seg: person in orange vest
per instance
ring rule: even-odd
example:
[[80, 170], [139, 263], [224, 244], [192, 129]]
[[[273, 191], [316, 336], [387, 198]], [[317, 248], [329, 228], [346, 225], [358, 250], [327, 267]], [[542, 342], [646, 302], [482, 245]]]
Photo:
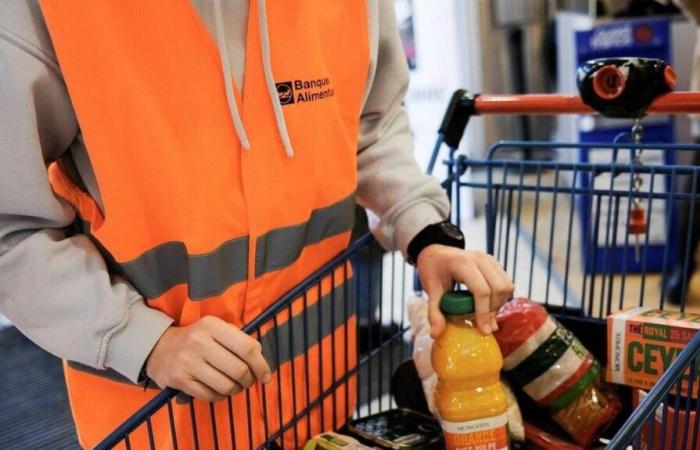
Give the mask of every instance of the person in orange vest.
[[[459, 280], [476, 295], [478, 325], [486, 334], [497, 328], [492, 312], [512, 294], [513, 286], [496, 259], [483, 253], [465, 250], [461, 231], [446, 222], [450, 206], [437, 180], [422, 173], [414, 159], [408, 119], [402, 104], [409, 76], [395, 23], [392, 0], [304, 1], [224, 0], [119, 1], [23, 0], [3, 3], [0, 24], [0, 311], [34, 342], [63, 359], [72, 412], [82, 446], [91, 447], [157, 392], [143, 387], [144, 381], [175, 388], [199, 400], [216, 401], [233, 394], [236, 448], [257, 447], [268, 431], [278, 429], [348, 370], [339, 360], [355, 360], [355, 317], [351, 312], [327, 323], [321, 310], [332, 300], [350, 310], [342, 278], [324, 279], [318, 292], [297, 303], [279, 323], [264, 328], [258, 337], [240, 331], [277, 299], [347, 247], [356, 203], [372, 212], [372, 231], [385, 248], [401, 250], [418, 268], [429, 299], [433, 335], [441, 334], [445, 322], [437, 306], [441, 294]], [[305, 334], [303, 316], [325, 331], [299, 349], [279, 350], [280, 329]], [[325, 403], [308, 416], [310, 433], [333, 427]], [[315, 364], [341, 367], [334, 380], [300, 365], [301, 354]], [[209, 426], [209, 406], [197, 401], [192, 428]], [[183, 429], [189, 426], [190, 409], [175, 404], [172, 421]], [[312, 379], [308, 392], [291, 382], [291, 371]], [[338, 339], [336, 361], [322, 361], [332, 337]], [[294, 411], [289, 391], [299, 400]], [[344, 388], [355, 390], [354, 377]], [[280, 418], [265, 411], [280, 409]], [[348, 417], [340, 413], [336, 426]], [[227, 408], [221, 401], [211, 408]]]

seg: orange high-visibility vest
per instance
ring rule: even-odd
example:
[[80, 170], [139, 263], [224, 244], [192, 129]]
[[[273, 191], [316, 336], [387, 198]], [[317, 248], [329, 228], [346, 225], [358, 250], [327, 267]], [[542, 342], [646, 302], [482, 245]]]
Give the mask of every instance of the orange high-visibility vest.
[[[369, 51], [366, 0], [291, 0], [267, 2], [267, 15], [274, 79], [285, 98], [283, 112], [296, 155], [288, 157], [277, 134], [275, 119], [264, 77], [256, 2], [250, 2], [244, 84], [236, 99], [252, 148], [243, 151], [229, 113], [218, 50], [188, 0], [161, 2], [134, 0], [107, 1], [41, 0], [41, 6], [79, 123], [103, 202], [102, 210], [56, 163], [48, 171], [54, 192], [76, 208], [88, 231], [120, 275], [128, 279], [144, 296], [149, 306], [169, 314], [178, 325], [188, 325], [209, 314], [241, 327], [255, 318], [274, 301], [346, 247], [354, 216], [357, 143], [362, 100], [368, 75]], [[274, 372], [272, 384], [233, 397], [234, 424], [228, 422], [227, 401], [215, 405], [220, 448], [230, 448], [229, 431], [234, 434], [238, 450], [253, 447], [293, 418], [355, 364], [355, 317], [340, 271], [261, 329], [260, 339]], [[92, 447], [156, 393], [66, 363], [64, 368], [72, 409], [82, 446]], [[325, 429], [344, 423], [353, 407], [355, 383], [353, 378], [337, 394], [314, 408], [309, 423], [304, 420], [284, 434], [285, 448]], [[189, 405], [172, 404], [179, 448], [191, 448], [193, 431]], [[212, 448], [209, 404], [193, 402], [201, 448]], [[152, 417], [157, 448], [172, 448], [167, 412]], [[132, 449], [148, 447], [145, 429], [130, 437]], [[288, 345], [289, 336], [307, 335], [307, 342]], [[336, 361], [328, 360], [334, 344]], [[339, 302], [332, 317], [330, 303]]]

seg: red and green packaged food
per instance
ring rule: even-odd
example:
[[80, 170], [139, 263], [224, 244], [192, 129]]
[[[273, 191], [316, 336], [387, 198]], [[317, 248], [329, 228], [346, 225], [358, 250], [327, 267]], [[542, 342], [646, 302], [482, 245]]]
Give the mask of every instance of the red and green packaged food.
[[513, 385], [521, 389], [551, 416], [576, 443], [585, 447], [594, 441], [615, 418], [622, 408], [617, 394], [602, 379], [603, 370], [599, 362], [571, 332], [549, 315], [542, 305], [525, 298], [516, 298], [504, 305], [497, 315], [499, 330], [494, 334], [504, 358], [504, 373]]

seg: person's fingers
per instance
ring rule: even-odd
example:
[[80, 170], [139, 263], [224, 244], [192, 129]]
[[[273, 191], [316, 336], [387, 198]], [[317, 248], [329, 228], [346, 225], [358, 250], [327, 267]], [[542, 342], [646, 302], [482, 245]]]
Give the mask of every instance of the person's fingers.
[[225, 398], [225, 396], [218, 393], [206, 385], [199, 381], [192, 379], [186, 381], [183, 385], [178, 387], [181, 391], [197, 399], [209, 402], [214, 402], [219, 401]]
[[222, 321], [216, 327], [214, 337], [218, 342], [245, 362], [257, 379], [265, 383], [269, 382], [271, 378], [271, 371], [262, 354], [262, 348], [259, 342], [239, 329]]
[[467, 263], [458, 265], [455, 271], [455, 277], [470, 290], [474, 297], [475, 301], [475, 318], [477, 325], [482, 332], [486, 334], [491, 333], [490, 314], [491, 290], [489, 284], [475, 263]]
[[491, 315], [491, 323], [492, 331], [497, 331], [499, 328], [497, 321], [495, 312], [492, 312]]
[[513, 297], [515, 293], [515, 285], [512, 279], [505, 269], [502, 267], [500, 263], [498, 263], [498, 265], [501, 271], [501, 273], [508, 286], [509, 292], [509, 299]]
[[498, 261], [496, 261], [502, 277], [505, 282], [509, 287], [510, 293], [511, 298], [513, 294], [514, 293], [515, 287], [511, 278], [506, 271], [501, 265]]
[[255, 383], [256, 379], [247, 364], [230, 352], [224, 347], [217, 343], [210, 347], [204, 357], [208, 364], [209, 364], [232, 380], [245, 387], [250, 387]]
[[190, 370], [193, 378], [202, 383], [220, 395], [228, 395], [236, 389], [237, 381], [233, 380], [205, 362], [203, 362]]
[[490, 310], [495, 311], [504, 303], [509, 299], [512, 293], [512, 284], [502, 276], [502, 269], [499, 263], [493, 257], [485, 256], [479, 260], [477, 264], [481, 273], [486, 280], [489, 286], [491, 294], [490, 301]]
[[444, 330], [446, 322], [439, 306], [441, 297], [444, 293], [443, 290], [437, 287], [433, 287], [430, 291], [426, 290], [428, 297], [428, 319], [431, 326], [431, 336], [435, 338], [441, 335]]
[[494, 331], [498, 330], [498, 324], [496, 316], [498, 312], [505, 302], [513, 298], [515, 290], [515, 286], [511, 278], [501, 264], [494, 258], [494, 261], [501, 276], [506, 286], [506, 292], [503, 299], [503, 302], [493, 307], [494, 315], [492, 320], [492, 324]]

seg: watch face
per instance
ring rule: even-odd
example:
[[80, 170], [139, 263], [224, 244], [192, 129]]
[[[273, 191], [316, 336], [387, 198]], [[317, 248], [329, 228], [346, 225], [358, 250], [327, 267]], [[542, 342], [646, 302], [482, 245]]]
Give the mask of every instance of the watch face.
[[463, 240], [463, 235], [459, 228], [454, 225], [450, 223], [442, 223], [441, 226], [442, 230], [450, 237], [454, 239], [461, 240]]

